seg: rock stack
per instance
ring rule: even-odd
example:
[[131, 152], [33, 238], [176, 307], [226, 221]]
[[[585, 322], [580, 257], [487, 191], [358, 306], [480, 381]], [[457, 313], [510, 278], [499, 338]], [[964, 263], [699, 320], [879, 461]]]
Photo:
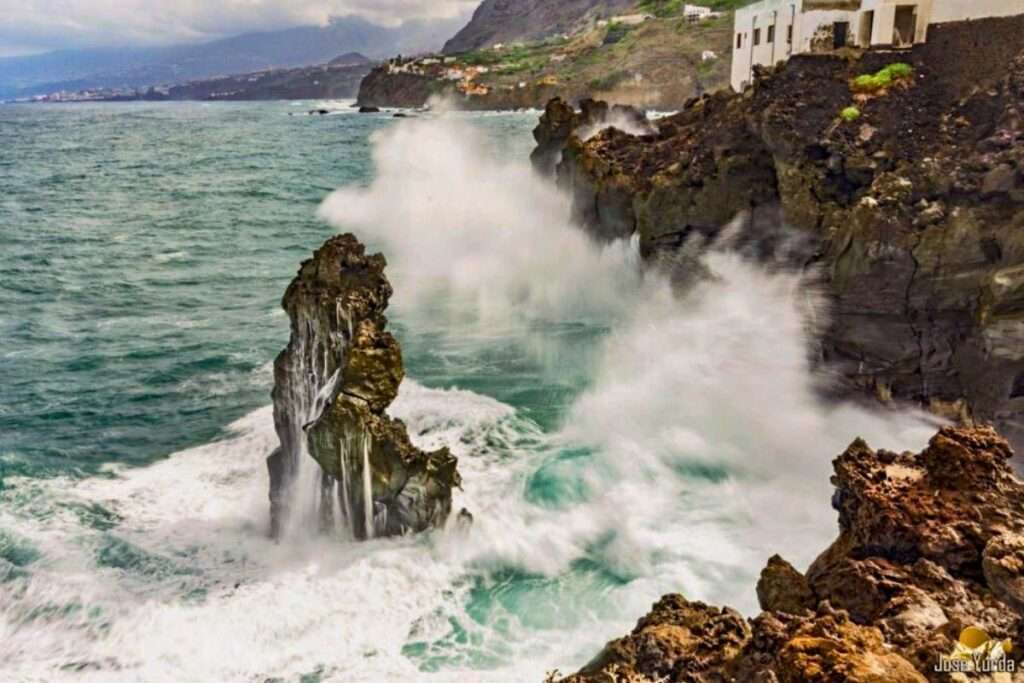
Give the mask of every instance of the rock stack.
[[291, 319], [291, 341], [275, 362], [274, 415], [281, 446], [269, 457], [272, 534], [277, 537], [312, 527], [358, 539], [420, 531], [443, 525], [450, 513], [452, 489], [461, 485], [456, 460], [446, 449], [426, 454], [410, 442], [405, 425], [385, 414], [405, 376], [399, 344], [387, 330], [384, 313], [393, 290], [384, 274], [386, 263], [383, 255], [369, 255], [354, 236], [347, 234], [331, 238], [302, 267], [285, 294], [282, 305]]

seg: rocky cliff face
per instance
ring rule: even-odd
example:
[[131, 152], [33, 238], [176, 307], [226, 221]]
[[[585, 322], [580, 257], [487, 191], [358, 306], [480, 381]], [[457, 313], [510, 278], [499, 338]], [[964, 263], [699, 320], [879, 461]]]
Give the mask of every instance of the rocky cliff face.
[[[586, 141], [561, 129], [577, 115], [553, 101], [537, 134], [539, 140], [565, 139], [557, 180], [573, 193], [576, 215], [598, 238], [639, 236], [643, 255], [652, 260], [713, 241], [736, 214], [747, 216], [745, 234], [756, 241], [761, 227], [779, 215], [809, 241], [812, 248], [799, 252], [800, 264], [818, 268], [833, 302], [832, 321], [821, 341], [819, 357], [851, 386], [872, 393], [883, 401], [908, 400], [950, 417], [995, 423], [1016, 443], [1024, 442], [1024, 52], [1024, 17], [936, 26], [927, 43], [911, 52], [800, 56], [775, 72], [763, 74], [755, 88], [742, 95], [719, 93], [697, 99], [676, 115], [657, 121], [654, 134], [639, 137], [610, 129]], [[871, 95], [857, 95], [851, 87], [854, 77], [875, 72], [897, 59], [912, 64], [913, 76]], [[839, 114], [854, 104], [858, 110], [846, 121]]]
[[281, 446], [269, 458], [272, 533], [277, 537], [299, 529], [317, 528], [360, 539], [424, 530], [443, 525], [450, 513], [452, 489], [460, 484], [456, 459], [445, 449], [428, 454], [412, 446], [404, 424], [387, 416], [385, 411], [396, 397], [405, 373], [398, 343], [386, 329], [385, 311], [393, 290], [384, 274], [385, 261], [382, 255], [368, 255], [353, 235], [342, 235], [328, 240], [301, 269], [287, 291], [282, 304], [291, 319], [291, 340], [275, 362], [274, 415]]
[[500, 43], [521, 40], [533, 40], [572, 31], [587, 21], [627, 12], [636, 4], [636, 0], [484, 0], [475, 12], [469, 24], [444, 45], [444, 52], [450, 54], [477, 49]]
[[[919, 455], [875, 451], [859, 439], [835, 461], [834, 504], [839, 513], [839, 537], [803, 575], [780, 557], [770, 559], [756, 588], [763, 613], [748, 622], [733, 610], [714, 608], [673, 594], [662, 599], [628, 636], [610, 643], [588, 666], [562, 683], [670, 681], [691, 683], [832, 681], [854, 683], [1024, 680], [1024, 674], [974, 675], [969, 679], [936, 670], [943, 656], [953, 654], [964, 628], [982, 629], [993, 642], [1020, 643], [1024, 628], [1024, 486], [1008, 465], [1013, 451], [992, 428], [950, 429], [943, 429]], [[1019, 670], [1023, 653], [1015, 646], [1008, 655]]]

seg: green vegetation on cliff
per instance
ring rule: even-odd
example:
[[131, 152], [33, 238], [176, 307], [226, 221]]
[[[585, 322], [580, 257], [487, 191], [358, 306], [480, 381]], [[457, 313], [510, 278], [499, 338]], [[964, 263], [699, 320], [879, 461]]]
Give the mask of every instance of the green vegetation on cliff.
[[[727, 86], [733, 17], [729, 11], [695, 22], [683, 17], [683, 3], [672, 0], [648, 0], [633, 7], [633, 11], [649, 15], [646, 19], [619, 17], [597, 20], [575, 33], [555, 35], [538, 41], [501, 44], [445, 56], [432, 55], [414, 60], [396, 60], [378, 69], [362, 84], [360, 104], [380, 106], [414, 106], [425, 103], [428, 93], [453, 95], [457, 102], [471, 109], [539, 107], [556, 95], [573, 102], [590, 96], [648, 108], [679, 109], [689, 98]], [[712, 8], [732, 6], [732, 0], [710, 0], [699, 3]]]

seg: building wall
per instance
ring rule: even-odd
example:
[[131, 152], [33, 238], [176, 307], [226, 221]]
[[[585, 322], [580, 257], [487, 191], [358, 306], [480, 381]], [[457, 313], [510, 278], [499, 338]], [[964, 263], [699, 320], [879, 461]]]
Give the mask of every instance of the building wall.
[[[856, 2], [813, 0], [764, 0], [736, 11], [731, 80], [733, 89], [740, 91], [750, 82], [754, 65], [770, 65], [787, 60], [793, 54], [828, 51], [832, 49], [834, 23], [849, 22], [848, 44], [861, 47], [892, 45], [898, 7], [915, 6], [917, 16], [913, 42], [917, 44], [927, 42], [930, 26], [967, 20], [1024, 15], [1024, 0], [863, 0]], [[774, 44], [767, 41], [768, 28], [771, 24], [776, 27]], [[754, 45], [754, 31], [761, 29], [761, 44]], [[793, 44], [787, 43], [787, 32], [793, 25]], [[742, 35], [742, 45], [737, 47], [737, 34]], [[871, 21], [871, 30], [867, 31], [865, 21]]]
[[933, 0], [931, 23], [944, 23], [971, 19], [1014, 16], [1024, 14], [1024, 0]]
[[856, 44], [857, 33], [856, 12], [850, 11], [834, 10], [830, 11], [815, 11], [805, 12], [797, 17], [799, 39], [796, 44], [794, 53], [819, 53], [832, 51], [834, 47], [834, 24], [838, 22], [846, 22], [850, 24], [848, 36], [848, 45]]
[[[733, 55], [731, 79], [732, 87], [738, 91], [742, 90], [745, 84], [750, 82], [753, 65], [768, 65], [787, 60], [799, 43], [800, 23], [802, 0], [767, 0], [737, 11], [733, 39]], [[768, 28], [774, 26], [774, 41], [768, 42]], [[790, 26], [793, 26], [793, 41], [791, 45], [787, 40]], [[754, 45], [755, 32], [760, 29], [760, 45]], [[737, 47], [737, 35], [742, 35], [742, 46]]]

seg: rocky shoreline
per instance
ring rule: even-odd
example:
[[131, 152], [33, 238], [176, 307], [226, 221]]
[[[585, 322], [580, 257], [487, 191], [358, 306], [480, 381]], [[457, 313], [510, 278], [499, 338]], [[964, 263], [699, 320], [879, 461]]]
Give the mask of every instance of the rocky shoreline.
[[[839, 537], [803, 574], [776, 555], [762, 571], [756, 590], [763, 613], [748, 621], [732, 609], [714, 607], [676, 595], [665, 596], [641, 619], [632, 633], [608, 644], [590, 664], [560, 683], [652, 683], [658, 681], [694, 683], [802, 682], [901, 683], [1022, 680], [1024, 616], [1024, 485], [1008, 465], [1013, 450], [992, 428], [946, 428], [919, 454], [876, 451], [858, 439], [835, 462], [833, 505], [839, 513]], [[966, 628], [985, 632], [988, 658], [996, 643], [1004, 655], [991, 656], [993, 675], [946, 671], [959, 665], [949, 663]]]
[[[577, 112], [564, 102], [551, 101], [536, 132], [535, 164], [572, 194], [576, 219], [599, 240], [638, 237], [643, 257], [682, 272], [697, 266], [694, 254], [718, 240], [736, 215], [743, 217], [738, 238], [757, 254], [774, 253], [781, 234], [798, 237], [803, 247], [785, 255], [795, 266], [817, 273], [831, 304], [831, 318], [815, 353], [822, 367], [836, 374], [846, 394], [868, 393], [882, 402], [912, 403], [965, 424], [993, 422], [1015, 445], [1024, 442], [1024, 168], [1024, 17], [938, 26], [927, 43], [909, 51], [797, 56], [773, 73], [763, 73], [756, 87], [741, 95], [723, 92], [693, 100], [678, 114], [652, 122], [652, 134], [635, 136], [612, 127], [586, 139], [574, 133], [593, 123], [587, 111]], [[912, 76], [875, 93], [855, 93], [851, 82], [897, 61], [909, 63]]]
[[[920, 454], [880, 451], [857, 439], [835, 462], [833, 505], [839, 514], [839, 536], [804, 573], [777, 555], [767, 562], [756, 588], [762, 613], [753, 619], [676, 595], [662, 597], [629, 635], [611, 642], [584, 669], [564, 679], [557, 671], [548, 680], [564, 683], [702, 683], [1023, 681], [1021, 641], [1024, 636], [1024, 486], [1011, 468], [1012, 446], [1024, 444], [1024, 17], [938, 26], [925, 44], [908, 51], [875, 51], [799, 56], [775, 70], [761, 72], [755, 87], [740, 95], [722, 92], [692, 100], [680, 112], [635, 131], [640, 112], [617, 111], [602, 103], [583, 101], [579, 110], [558, 99], [549, 103], [537, 129], [533, 165], [571, 194], [575, 219], [597, 240], [637, 239], [645, 262], [683, 282], [702, 276], [700, 254], [725, 240], [757, 257], [805, 270], [828, 296], [832, 313], [813, 351], [819, 367], [835, 376], [842, 396], [869, 396], [884, 404], [918, 405], [960, 425], [943, 429]], [[869, 92], [855, 88], [857, 78], [897, 64], [905, 76]]]
[[318, 530], [357, 539], [401, 535], [443, 526], [451, 513], [452, 490], [461, 484], [456, 458], [445, 448], [429, 454], [414, 447], [402, 422], [386, 415], [386, 410], [396, 397], [405, 373], [398, 341], [387, 331], [385, 312], [393, 290], [384, 273], [386, 262], [381, 254], [370, 255], [351, 233], [330, 238], [300, 269], [281, 302], [291, 321], [291, 340], [275, 362], [274, 415], [281, 446], [268, 458], [271, 486], [271, 529], [273, 537]]

